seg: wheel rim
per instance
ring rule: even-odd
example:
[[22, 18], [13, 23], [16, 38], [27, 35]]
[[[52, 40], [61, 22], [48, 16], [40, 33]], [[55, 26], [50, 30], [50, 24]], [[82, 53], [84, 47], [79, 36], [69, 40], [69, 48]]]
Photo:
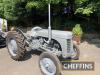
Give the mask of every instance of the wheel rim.
[[12, 56], [16, 56], [17, 54], [17, 49], [18, 51], [16, 40], [15, 39], [11, 39], [8, 44], [8, 48], [10, 53]]
[[49, 58], [42, 58], [44, 59], [40, 60], [40, 66], [43, 73], [47, 75], [55, 75], [56, 71], [56, 66], [53, 61]]

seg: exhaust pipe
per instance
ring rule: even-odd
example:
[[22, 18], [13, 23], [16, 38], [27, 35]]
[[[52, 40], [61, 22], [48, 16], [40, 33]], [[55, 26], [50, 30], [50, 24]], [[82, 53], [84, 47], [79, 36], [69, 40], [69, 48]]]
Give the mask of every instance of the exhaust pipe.
[[50, 2], [48, 5], [48, 20], [49, 24], [48, 29], [48, 38], [49, 36], [48, 42], [50, 43], [52, 36], [51, 23], [51, 13], [50, 6]]

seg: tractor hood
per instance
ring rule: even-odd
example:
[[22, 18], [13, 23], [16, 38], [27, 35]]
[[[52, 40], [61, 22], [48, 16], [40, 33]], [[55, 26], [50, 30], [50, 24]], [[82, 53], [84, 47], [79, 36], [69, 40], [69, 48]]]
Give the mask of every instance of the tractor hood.
[[[52, 37], [60, 38], [65, 39], [73, 38], [72, 37], [72, 32], [68, 31], [62, 31], [56, 30], [52, 30]], [[42, 30], [36, 31], [36, 32], [38, 36], [41, 36], [48, 37], [48, 29], [40, 29]]]

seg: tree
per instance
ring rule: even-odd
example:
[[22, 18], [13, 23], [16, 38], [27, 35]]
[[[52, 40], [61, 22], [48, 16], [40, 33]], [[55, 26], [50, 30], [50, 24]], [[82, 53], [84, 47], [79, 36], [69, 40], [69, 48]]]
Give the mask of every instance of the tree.
[[17, 17], [15, 13], [16, 13], [15, 9], [16, 11], [15, 6], [15, 5], [17, 1], [18, 0], [0, 0], [0, 16], [7, 19], [12, 20], [18, 19], [17, 18]]
[[84, 14], [88, 16], [92, 13], [96, 12], [96, 13], [100, 14], [100, 7], [99, 9], [100, 5], [100, 0], [75, 0], [76, 9], [75, 7], [76, 10], [75, 13], [79, 13]]
[[58, 4], [58, 3], [62, 1], [60, 0], [28, 0], [26, 7], [28, 9], [30, 9], [34, 7], [39, 8], [46, 6], [45, 5], [49, 3], [54, 4]]
[[[32, 18], [34, 14], [41, 14], [47, 12], [47, 5], [49, 1], [51, 4], [57, 4], [62, 0], [0, 0], [0, 15], [1, 17], [6, 19], [9, 20], [14, 21], [15, 20], [19, 20], [20, 19], [22, 21], [26, 22], [26, 20], [29, 20], [29, 22]], [[36, 11], [39, 10], [39, 12], [33, 13], [33, 11]]]

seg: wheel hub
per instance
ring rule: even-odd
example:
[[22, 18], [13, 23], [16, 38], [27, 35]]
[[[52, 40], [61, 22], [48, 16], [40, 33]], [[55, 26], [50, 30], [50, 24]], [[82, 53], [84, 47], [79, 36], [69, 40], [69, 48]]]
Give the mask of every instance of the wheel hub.
[[15, 39], [11, 39], [8, 44], [8, 48], [10, 53], [11, 53], [12, 56], [16, 56], [17, 54], [17, 49], [18, 51], [16, 40]]
[[56, 72], [56, 66], [52, 60], [48, 58], [44, 58], [41, 60], [40, 61], [41, 70], [47, 75], [54, 75]]

